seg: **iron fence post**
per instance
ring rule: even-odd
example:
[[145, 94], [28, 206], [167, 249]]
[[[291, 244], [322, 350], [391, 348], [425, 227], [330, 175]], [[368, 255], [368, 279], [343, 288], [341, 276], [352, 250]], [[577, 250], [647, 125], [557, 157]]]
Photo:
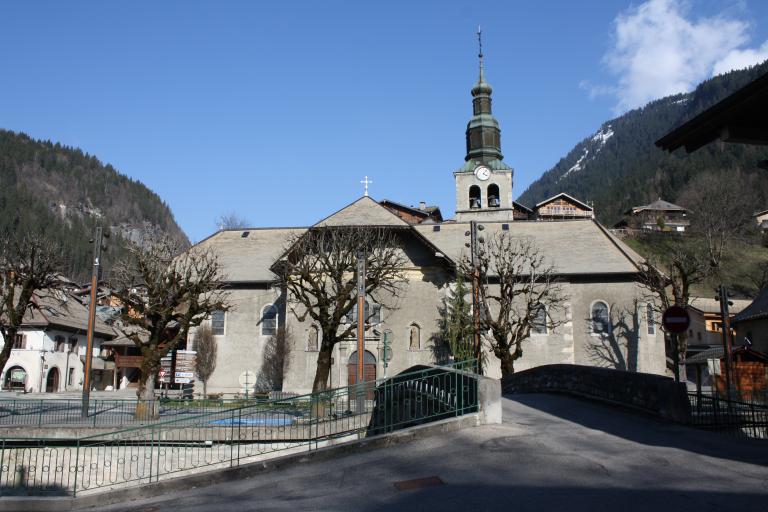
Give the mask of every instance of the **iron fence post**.
[[73, 490], [73, 497], [76, 497], [77, 491], [78, 479], [79, 463], [79, 459], [80, 441], [81, 440], [77, 439], [76, 444], [76, 452], [75, 463], [74, 468], [75, 466], [75, 472]]
[[233, 408], [230, 411], [230, 467], [234, 466], [234, 426], [235, 428], [234, 421], [234, 416], [235, 412]]
[[242, 413], [242, 409], [238, 409], [238, 428], [237, 449], [237, 458], [238, 464], [239, 466], [240, 453], [241, 435]]
[[159, 481], [160, 473], [160, 455], [161, 457], [160, 450], [161, 452], [160, 445], [161, 441], [160, 436], [161, 438], [161, 432], [158, 432], [156, 436], [157, 454], [156, 480], [157, 481]]
[[[2, 489], [3, 488], [2, 483], [3, 476], [3, 472], [2, 470], [5, 458], [4, 459], [5, 451], [5, 438], [3, 438], [2, 441], [2, 448], [0, 452], [0, 489]], [[6, 472], [7, 475], [10, 471], [10, 460], [9, 462], [9, 472]], [[6, 479], [7, 481], [7, 477], [6, 475]], [[0, 495], [2, 495], [1, 491]]]

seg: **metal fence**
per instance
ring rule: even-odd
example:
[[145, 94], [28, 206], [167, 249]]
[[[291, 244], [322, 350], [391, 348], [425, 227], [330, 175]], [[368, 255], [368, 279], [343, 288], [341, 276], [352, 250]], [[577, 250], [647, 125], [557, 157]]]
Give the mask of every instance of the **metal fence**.
[[[0, 427], [111, 427], [134, 426], [149, 423], [144, 419], [136, 419], [135, 414], [139, 399], [90, 399], [87, 417], [82, 416], [82, 399], [0, 399]], [[227, 399], [222, 398], [202, 400], [182, 399], [157, 399], [159, 420], [177, 419], [182, 417], [266, 403], [267, 399]]]
[[760, 439], [768, 439], [768, 405], [761, 401], [750, 401], [730, 400], [714, 395], [699, 395], [695, 393], [689, 393], [689, 399], [691, 410], [691, 424], [696, 427], [712, 431], [725, 433], [739, 437], [744, 437]]
[[291, 398], [216, 410], [144, 426], [73, 439], [6, 438], [1, 440], [0, 465], [0, 495], [71, 495], [143, 484], [213, 469], [233, 466], [286, 454], [316, 449], [320, 447], [477, 411], [478, 407], [476, 364], [473, 360], [446, 367], [421, 367], [387, 380], [350, 386]]

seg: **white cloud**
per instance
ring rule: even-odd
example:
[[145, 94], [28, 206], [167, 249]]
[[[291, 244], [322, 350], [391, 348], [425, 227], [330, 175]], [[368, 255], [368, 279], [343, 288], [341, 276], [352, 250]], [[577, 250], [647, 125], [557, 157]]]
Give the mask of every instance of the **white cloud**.
[[722, 15], [692, 19], [690, 6], [687, 2], [683, 4], [669, 0], [650, 0], [620, 14], [616, 17], [613, 46], [605, 56], [604, 61], [610, 71], [618, 77], [615, 86], [600, 86], [591, 88], [591, 94], [615, 94], [617, 101], [615, 111], [620, 112], [640, 106], [651, 100], [672, 94], [690, 91], [701, 81], [715, 74], [752, 65], [768, 58], [768, 41], [759, 49], [743, 48], [749, 41], [748, 31], [751, 25], [746, 21], [726, 18]]
[[763, 45], [755, 49], [733, 50], [722, 59], [714, 65], [713, 71], [713, 75], [723, 74], [732, 70], [742, 69], [762, 62], [768, 59], [768, 40]]

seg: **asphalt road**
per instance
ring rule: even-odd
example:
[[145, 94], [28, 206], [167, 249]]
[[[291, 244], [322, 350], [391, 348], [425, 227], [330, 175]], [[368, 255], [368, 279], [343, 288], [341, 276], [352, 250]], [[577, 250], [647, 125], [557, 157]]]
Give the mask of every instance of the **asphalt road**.
[[472, 512], [487, 510], [522, 511], [566, 510], [571, 511], [664, 511], [669, 510], [768, 511], [768, 442], [743, 440], [663, 423], [651, 418], [576, 399], [544, 394], [504, 398], [504, 423], [459, 431], [376, 451], [342, 457], [333, 463], [309, 464], [235, 481], [99, 509], [116, 512], [279, 511], [326, 510], [337, 511], [414, 511], [431, 510]]

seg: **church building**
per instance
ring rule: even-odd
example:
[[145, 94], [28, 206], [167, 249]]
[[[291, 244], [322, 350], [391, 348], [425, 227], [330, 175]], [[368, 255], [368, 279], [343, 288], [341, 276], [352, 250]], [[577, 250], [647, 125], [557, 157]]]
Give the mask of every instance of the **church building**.
[[[520, 370], [544, 364], [563, 363], [601, 366], [624, 370], [663, 374], [666, 366], [664, 340], [647, 293], [637, 283], [641, 258], [589, 215], [564, 217], [543, 222], [527, 215], [531, 211], [513, 201], [513, 169], [503, 161], [500, 126], [492, 113], [492, 88], [485, 80], [481, 53], [479, 78], [471, 90], [473, 114], [466, 128], [466, 154], [464, 163], [453, 172], [456, 190], [455, 216], [445, 220], [437, 207], [409, 207], [393, 201], [377, 201], [366, 195], [318, 222], [315, 226], [366, 226], [396, 230], [405, 247], [407, 285], [395, 309], [366, 302], [373, 313], [365, 333], [364, 369], [368, 379], [396, 374], [414, 365], [435, 362], [440, 308], [455, 279], [455, 264], [467, 255], [469, 221], [482, 222], [486, 236], [505, 231], [510, 237], [530, 240], [556, 270], [568, 299], [553, 329], [545, 323], [534, 328], [514, 369]], [[301, 393], [311, 392], [321, 338], [320, 328], [308, 319], [301, 320], [292, 312], [272, 268], [288, 249], [289, 242], [308, 227], [220, 230], [197, 245], [215, 250], [225, 270], [233, 310], [214, 314], [211, 323], [218, 343], [217, 366], [207, 385], [209, 393], [245, 393], [263, 373], [268, 346], [281, 328], [288, 332], [287, 367], [282, 384], [282, 391]], [[354, 382], [358, 341], [353, 337], [334, 346], [329, 386], [345, 386]], [[499, 360], [487, 352], [486, 375], [500, 377]], [[389, 360], [384, 362], [384, 337], [392, 344]]]

